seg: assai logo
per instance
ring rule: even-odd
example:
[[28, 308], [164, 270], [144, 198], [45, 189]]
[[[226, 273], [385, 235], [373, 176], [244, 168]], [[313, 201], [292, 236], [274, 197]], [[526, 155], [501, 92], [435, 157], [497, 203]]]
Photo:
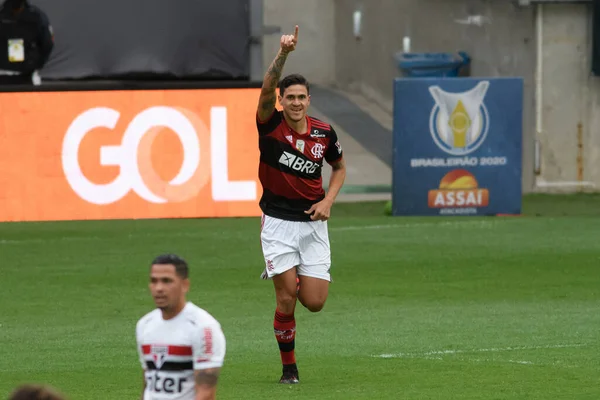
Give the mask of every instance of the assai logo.
[[431, 113], [430, 120], [430, 131], [434, 141], [438, 147], [448, 154], [459, 156], [466, 155], [476, 150], [484, 142], [488, 132], [490, 124], [488, 110], [483, 102], [489, 86], [489, 81], [482, 81], [474, 88], [469, 91], [460, 93], [450, 93], [443, 90], [438, 86], [431, 86], [429, 90], [436, 103]]
[[478, 183], [474, 175], [467, 171], [462, 169], [458, 169], [450, 172], [445, 175], [440, 182], [439, 189], [430, 190], [428, 194], [428, 206], [431, 208], [472, 208], [485, 207], [489, 205], [489, 191], [478, 187]]

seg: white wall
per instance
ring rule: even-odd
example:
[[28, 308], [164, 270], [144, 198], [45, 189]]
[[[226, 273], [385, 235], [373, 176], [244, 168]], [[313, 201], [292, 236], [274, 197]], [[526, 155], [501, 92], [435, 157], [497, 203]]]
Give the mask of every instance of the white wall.
[[[544, 4], [542, 8], [543, 31], [542, 46], [542, 97], [541, 132], [536, 135], [541, 147], [541, 171], [536, 180], [539, 191], [572, 191], [577, 189], [573, 184], [579, 181], [590, 182], [600, 188], [600, 119], [597, 114], [600, 110], [600, 79], [591, 75], [591, 7], [584, 4]], [[577, 137], [580, 129], [582, 141]]]
[[[519, 76], [524, 78], [523, 191], [531, 191], [534, 183], [533, 161], [534, 157], [534, 83], [535, 61], [534, 15], [532, 7], [518, 7], [507, 0], [336, 0], [336, 85], [343, 89], [360, 93], [390, 112], [393, 104], [393, 79], [401, 74], [394, 59], [394, 54], [402, 49], [402, 37], [408, 34], [412, 39], [412, 52], [453, 52], [464, 50], [472, 56], [471, 75], [477, 77]], [[357, 42], [352, 33], [352, 13], [361, 8], [363, 16], [363, 39]], [[469, 16], [484, 16], [482, 25], [464, 23]]]
[[[600, 77], [591, 76], [591, 6], [584, 4], [545, 4], [543, 16], [542, 99], [541, 132], [537, 132], [535, 99], [536, 45], [535, 6], [517, 7], [511, 2], [490, 2], [486, 0], [453, 0], [452, 4], [447, 0], [294, 0], [264, 0], [264, 25], [278, 25], [287, 33], [292, 33], [295, 23], [300, 25], [299, 47], [288, 59], [284, 74], [296, 72], [303, 74], [312, 82], [358, 91], [384, 103], [391, 103], [391, 81], [399, 74], [392, 55], [401, 48], [401, 38], [409, 29], [414, 39], [414, 51], [447, 51], [466, 50], [474, 57], [471, 72], [473, 76], [521, 76], [525, 77], [523, 184], [523, 191], [578, 190], [563, 183], [581, 180], [594, 183], [596, 190], [600, 190]], [[264, 71], [278, 51], [280, 34], [264, 37]], [[364, 10], [363, 41], [357, 42], [352, 35], [352, 13], [358, 6]], [[456, 22], [474, 13], [490, 18], [483, 26], [467, 26]], [[534, 138], [541, 144], [540, 175], [534, 176]], [[581, 125], [583, 151], [579, 154], [578, 131]]]
[[[292, 34], [296, 23], [300, 28], [298, 46], [294, 52], [289, 56], [284, 69], [284, 75], [292, 73], [299, 73], [305, 76], [309, 82], [327, 85], [334, 84], [335, 75], [335, 38], [334, 7], [333, 0], [264, 0], [264, 10], [263, 21], [264, 25], [280, 26], [283, 34]], [[281, 34], [264, 36], [263, 62], [265, 72], [278, 51]]]

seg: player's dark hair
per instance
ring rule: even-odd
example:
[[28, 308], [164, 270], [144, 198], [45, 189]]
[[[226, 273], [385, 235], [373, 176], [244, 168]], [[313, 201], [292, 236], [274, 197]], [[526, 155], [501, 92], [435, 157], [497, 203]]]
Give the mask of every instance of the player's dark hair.
[[178, 276], [183, 279], [187, 279], [189, 275], [189, 268], [187, 262], [182, 258], [174, 254], [163, 254], [158, 256], [152, 261], [152, 265], [158, 264], [165, 265], [172, 265], [175, 267], [175, 271]]
[[26, 384], [19, 387], [10, 395], [9, 400], [64, 400], [63, 395], [59, 393], [49, 386]]
[[302, 85], [306, 87], [308, 95], [310, 92], [309, 83], [305, 77], [299, 74], [290, 74], [282, 79], [279, 85], [280, 94], [283, 98], [284, 91], [290, 86], [295, 85]]

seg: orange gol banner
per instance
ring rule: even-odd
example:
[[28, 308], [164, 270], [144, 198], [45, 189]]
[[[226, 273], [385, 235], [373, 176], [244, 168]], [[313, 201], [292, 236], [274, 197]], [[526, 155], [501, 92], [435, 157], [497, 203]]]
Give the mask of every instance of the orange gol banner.
[[256, 107], [260, 89], [197, 89], [191, 90], [155, 90], [7, 93], [0, 93], [0, 221], [28, 221], [216, 217], [260, 216], [258, 201], [262, 193], [258, 177], [259, 150], [255, 119]]

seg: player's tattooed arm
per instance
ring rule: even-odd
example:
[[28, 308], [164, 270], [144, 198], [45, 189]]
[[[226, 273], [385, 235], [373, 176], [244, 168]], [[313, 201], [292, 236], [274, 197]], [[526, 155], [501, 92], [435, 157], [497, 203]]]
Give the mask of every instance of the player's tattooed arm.
[[220, 368], [207, 368], [209, 369], [197, 370], [194, 371], [194, 376], [196, 391], [196, 395], [195, 400], [213, 400], [215, 399], [218, 380], [220, 372]]
[[284, 65], [290, 52], [296, 49], [295, 48], [298, 40], [298, 27], [296, 25], [294, 35], [282, 35], [280, 42], [280, 48], [275, 58], [268, 69], [264, 77], [257, 111], [259, 119], [263, 121], [269, 118], [273, 112], [276, 104], [276, 91], [280, 78], [282, 74]]
[[282, 73], [285, 62], [289, 53], [285, 53], [280, 50], [270, 66], [266, 74], [265, 74], [259, 102], [259, 115], [264, 114], [266, 119], [270, 115], [276, 104], [276, 91], [278, 83]]
[[195, 382], [197, 386], [205, 386], [212, 387], [217, 385], [218, 380], [220, 372], [220, 368], [207, 368], [209, 369], [197, 370], [195, 372]]
[[343, 158], [331, 164], [332, 169], [335, 170], [340, 170], [345, 168], [345, 162]]

